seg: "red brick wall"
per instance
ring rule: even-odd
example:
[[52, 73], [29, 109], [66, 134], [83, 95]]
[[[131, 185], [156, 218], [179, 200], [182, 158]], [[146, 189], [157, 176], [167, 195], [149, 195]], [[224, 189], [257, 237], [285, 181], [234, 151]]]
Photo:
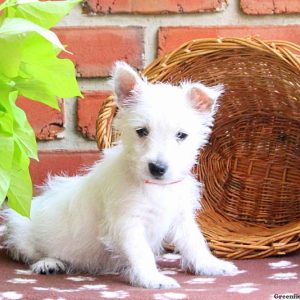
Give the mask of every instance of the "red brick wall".
[[98, 0], [86, 0], [86, 12], [102, 13], [107, 14], [123, 13], [138, 14], [153, 14], [176, 13], [196, 13], [201, 12], [214, 11], [222, 9], [222, 7], [227, 5], [227, 0], [160, 0], [122, 0], [117, 1], [111, 0], [102, 0], [100, 4]]
[[300, 1], [298, 0], [242, 0], [240, 1], [241, 9], [242, 9], [244, 13], [249, 14], [255, 15], [276, 14], [288, 14], [299, 13], [300, 11]]
[[104, 77], [109, 75], [109, 71], [113, 62], [117, 59], [125, 60], [133, 66], [137, 68], [142, 68], [143, 64], [144, 42], [143, 27], [127, 27], [93, 26], [94, 27], [86, 26], [73, 26], [71, 27], [61, 27], [54, 30], [62, 42], [67, 45], [74, 55], [62, 53], [61, 58], [69, 58], [73, 60], [77, 67], [77, 71], [78, 77]]
[[60, 57], [72, 59], [76, 66], [78, 79], [84, 98], [60, 100], [61, 111], [56, 111], [41, 104], [23, 99], [19, 99], [19, 104], [28, 114], [28, 118], [34, 129], [39, 142], [40, 154], [40, 162], [32, 162], [31, 169], [34, 183], [41, 183], [49, 171], [55, 174], [65, 170], [70, 174], [74, 174], [84, 165], [89, 165], [99, 157], [95, 141], [95, 124], [98, 112], [104, 100], [111, 92], [108, 83], [109, 72], [114, 61], [119, 60], [124, 60], [138, 69], [142, 69], [152, 61], [156, 56], [164, 54], [190, 39], [212, 37], [234, 37], [255, 36], [267, 39], [279, 39], [288, 40], [300, 44], [300, 0], [146, 0], [85, 0], [83, 7], [78, 7], [54, 29], [64, 45], [74, 54], [62, 53]]

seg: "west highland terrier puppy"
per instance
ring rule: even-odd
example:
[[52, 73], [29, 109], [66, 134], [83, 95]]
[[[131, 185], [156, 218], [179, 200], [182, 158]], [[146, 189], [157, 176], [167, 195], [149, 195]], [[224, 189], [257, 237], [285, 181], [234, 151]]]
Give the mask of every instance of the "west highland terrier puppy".
[[180, 286], [175, 280], [160, 273], [156, 265], [155, 256], [161, 252], [163, 240], [173, 243], [182, 256], [182, 268], [201, 275], [219, 275], [237, 272], [237, 268], [232, 263], [218, 259], [212, 255], [194, 218], [195, 212], [199, 207], [200, 184], [191, 173], [198, 152], [207, 142], [210, 133], [216, 106], [216, 102], [222, 91], [221, 87], [209, 88], [200, 83], [182, 83], [179, 87], [164, 83], [150, 84], [124, 62], [117, 62], [112, 73], [112, 80], [118, 111], [114, 126], [121, 133], [120, 142], [115, 146], [104, 153], [103, 158], [92, 167], [86, 175], [71, 177], [55, 177], [49, 180], [42, 194], [33, 199], [30, 219], [21, 216], [9, 209], [5, 212], [7, 220], [7, 234], [5, 243], [12, 257], [31, 265], [31, 270], [36, 273], [45, 274], [61, 272], [86, 272], [96, 274], [116, 272], [125, 274], [132, 285], [148, 288], [175, 288]]

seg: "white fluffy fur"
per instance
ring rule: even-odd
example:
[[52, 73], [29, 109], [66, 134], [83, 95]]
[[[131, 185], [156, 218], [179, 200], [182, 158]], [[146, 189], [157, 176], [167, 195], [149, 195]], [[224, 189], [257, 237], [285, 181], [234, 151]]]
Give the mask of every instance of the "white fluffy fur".
[[[64, 270], [94, 273], [123, 272], [133, 285], [149, 288], [168, 288], [179, 287], [175, 280], [160, 273], [156, 267], [155, 255], [160, 253], [163, 239], [173, 243], [182, 255], [182, 265], [196, 274], [214, 275], [231, 273], [237, 270], [232, 263], [219, 260], [212, 255], [194, 219], [194, 212], [199, 206], [200, 185], [190, 173], [199, 149], [205, 145], [210, 134], [215, 104], [210, 111], [200, 112], [195, 110], [193, 100], [189, 96], [189, 90], [196, 87], [203, 90], [215, 102], [221, 92], [220, 87], [214, 89], [206, 87], [199, 83], [185, 83], [178, 87], [167, 84], [149, 84], [146, 80], [141, 78], [125, 63], [120, 62], [115, 65], [112, 80], [117, 98], [119, 110], [115, 125], [122, 133], [120, 144], [106, 151], [102, 159], [94, 165], [86, 175], [71, 177], [53, 177], [46, 185], [42, 194], [33, 199], [31, 215], [30, 219], [25, 218], [10, 210], [6, 211], [8, 232], [7, 230], [6, 245], [13, 257], [31, 265], [32, 270], [39, 273], [50, 273]], [[148, 163], [157, 160], [163, 161], [168, 167], [167, 171], [161, 179], [154, 179], [148, 170]], [[149, 136], [141, 138], [136, 134], [136, 128], [147, 127], [149, 131]], [[186, 132], [189, 136], [181, 142], [175, 138], [178, 131]], [[134, 90], [128, 92], [129, 87]], [[145, 183], [148, 179], [152, 183]]]

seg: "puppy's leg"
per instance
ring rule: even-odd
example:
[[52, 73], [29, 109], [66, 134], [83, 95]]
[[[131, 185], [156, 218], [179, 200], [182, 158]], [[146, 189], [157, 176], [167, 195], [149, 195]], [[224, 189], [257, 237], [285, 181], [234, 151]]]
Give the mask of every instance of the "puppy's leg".
[[182, 256], [182, 262], [183, 268], [188, 269], [196, 274], [209, 275], [222, 275], [235, 273], [238, 269], [233, 263], [222, 260], [217, 258], [211, 253], [203, 236], [192, 215], [183, 217], [178, 224], [175, 224], [174, 238], [173, 241], [177, 249], [181, 252]]
[[31, 270], [35, 273], [46, 275], [51, 274], [53, 274], [65, 272], [65, 267], [64, 263], [57, 259], [51, 258], [43, 258], [30, 266]]
[[144, 227], [135, 225], [128, 229], [128, 226], [125, 233], [124, 229], [122, 233], [119, 237], [119, 244], [122, 251], [125, 255], [130, 265], [129, 276], [130, 281], [133, 285], [142, 287], [147, 288], [176, 288], [180, 285], [173, 279], [162, 274], [158, 272], [156, 265], [154, 256], [152, 251], [146, 240], [143, 228]]

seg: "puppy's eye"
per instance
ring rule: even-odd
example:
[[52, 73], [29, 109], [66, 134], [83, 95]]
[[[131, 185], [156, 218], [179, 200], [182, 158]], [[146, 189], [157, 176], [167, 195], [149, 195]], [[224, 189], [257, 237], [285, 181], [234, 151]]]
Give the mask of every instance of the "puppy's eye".
[[142, 138], [143, 137], [144, 137], [148, 136], [149, 132], [149, 130], [145, 127], [141, 128], [136, 129], [136, 132], [138, 136]]
[[176, 137], [178, 141], [182, 141], [186, 139], [188, 135], [189, 134], [187, 134], [183, 132], [178, 132], [176, 135]]

